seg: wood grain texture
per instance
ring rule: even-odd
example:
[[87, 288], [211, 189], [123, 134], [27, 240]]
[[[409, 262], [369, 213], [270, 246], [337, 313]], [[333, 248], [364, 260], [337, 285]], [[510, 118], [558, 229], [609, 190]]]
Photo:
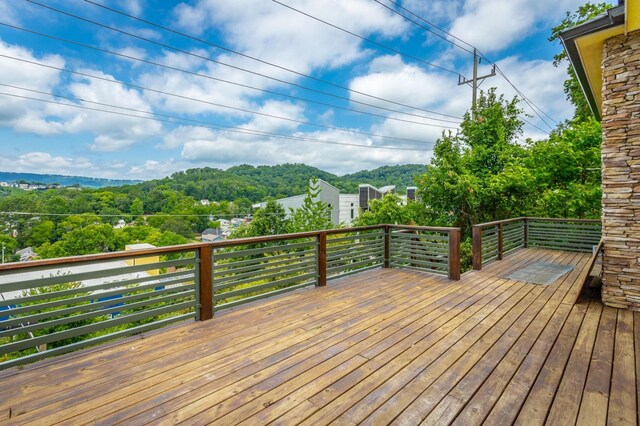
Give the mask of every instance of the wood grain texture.
[[[536, 249], [520, 249], [478, 271], [462, 274], [459, 281], [422, 272], [397, 269], [372, 270], [328, 282], [326, 287], [310, 288], [221, 312], [209, 321], [189, 323], [0, 373], [0, 423], [146, 424], [203, 423], [230, 424], [418, 424], [512, 424], [635, 424], [638, 419], [636, 403], [639, 379], [634, 372], [640, 365], [640, 316], [604, 306], [597, 300], [576, 300], [589, 264], [589, 254]], [[537, 260], [576, 265], [576, 269], [547, 287], [501, 278]]]

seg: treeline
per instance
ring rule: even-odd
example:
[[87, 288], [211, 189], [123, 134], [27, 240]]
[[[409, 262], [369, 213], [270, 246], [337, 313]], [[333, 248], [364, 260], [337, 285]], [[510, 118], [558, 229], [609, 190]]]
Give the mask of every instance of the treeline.
[[[125, 244], [141, 242], [164, 245], [192, 240], [195, 234], [217, 224], [210, 219], [241, 217], [253, 214], [252, 206], [253, 202], [306, 193], [310, 178], [316, 177], [323, 179], [337, 186], [344, 192], [357, 192], [358, 184], [365, 182], [380, 186], [384, 184], [412, 185], [414, 175], [424, 171], [424, 167], [415, 165], [384, 167], [373, 171], [340, 177], [303, 164], [287, 164], [276, 166], [237, 166], [224, 171], [210, 168], [193, 169], [177, 173], [168, 178], [119, 187], [100, 189], [64, 189], [40, 191], [24, 191], [9, 189], [0, 193], [0, 239], [5, 243], [9, 260], [12, 252], [27, 247], [34, 247], [40, 257], [55, 257], [121, 250]], [[121, 220], [130, 225], [123, 229], [113, 229]], [[211, 201], [202, 205], [205, 199]]]
[[[375, 186], [396, 185], [399, 191], [404, 191], [406, 187], [414, 185], [414, 176], [424, 173], [425, 165], [386, 166], [370, 171], [364, 171], [342, 176], [338, 176], [304, 164], [286, 164], [273, 166], [258, 166], [242, 165], [223, 170], [212, 168], [192, 169], [175, 173], [171, 176], [163, 179], [144, 182], [137, 185], [113, 188], [114, 192], [133, 194], [143, 198], [145, 193], [153, 195], [164, 189], [170, 189], [198, 200], [205, 199], [219, 201], [233, 201], [244, 199], [254, 202], [287, 197], [294, 195], [304, 194], [311, 178], [319, 178], [335, 186], [344, 193], [357, 193], [359, 184], [368, 183]], [[153, 201], [144, 203], [152, 210], [157, 207]]]

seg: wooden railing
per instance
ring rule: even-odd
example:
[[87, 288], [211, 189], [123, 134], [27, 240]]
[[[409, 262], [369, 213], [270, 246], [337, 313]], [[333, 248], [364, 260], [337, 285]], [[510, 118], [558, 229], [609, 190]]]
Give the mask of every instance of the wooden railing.
[[505, 254], [522, 247], [535, 247], [571, 251], [591, 252], [601, 239], [601, 220], [521, 217], [475, 225], [472, 230], [473, 246], [473, 268], [481, 271], [482, 265], [493, 260], [501, 260]]
[[139, 333], [185, 319], [207, 320], [213, 317], [215, 311], [309, 286], [326, 286], [327, 280], [373, 268], [384, 267], [413, 268], [446, 275], [455, 280], [460, 278], [460, 230], [456, 228], [439, 228], [385, 225], [249, 238], [111, 253], [0, 265], [0, 369], [75, 350], [116, 338]]

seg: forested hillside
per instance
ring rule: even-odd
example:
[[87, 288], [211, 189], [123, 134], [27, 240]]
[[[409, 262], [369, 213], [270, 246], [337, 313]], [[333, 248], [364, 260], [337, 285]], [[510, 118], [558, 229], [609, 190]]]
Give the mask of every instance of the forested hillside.
[[414, 177], [424, 173], [427, 168], [423, 165], [384, 166], [370, 171], [363, 171], [341, 177], [304, 164], [286, 164], [271, 166], [256, 166], [244, 165], [232, 167], [226, 170], [210, 168], [191, 169], [176, 173], [167, 178], [144, 182], [137, 185], [113, 188], [114, 193], [133, 194], [140, 198], [144, 198], [144, 194], [163, 189], [171, 189], [198, 200], [203, 199], [219, 201], [232, 201], [243, 199], [255, 202], [273, 198], [281, 198], [305, 193], [309, 180], [314, 177], [324, 180], [340, 189], [344, 193], [356, 193], [359, 184], [366, 183], [376, 186], [396, 185], [399, 193], [403, 193], [406, 187], [415, 185]]
[[[24, 191], [12, 188], [0, 188], [0, 239], [12, 254], [17, 249], [33, 246], [40, 257], [54, 257], [120, 250], [128, 243], [147, 242], [156, 245], [175, 244], [193, 239], [194, 235], [215, 224], [210, 222], [211, 218], [229, 218], [253, 214], [252, 206], [254, 202], [306, 193], [310, 178], [322, 178], [345, 192], [356, 192], [360, 182], [380, 186], [395, 183], [401, 193], [407, 185], [414, 185], [414, 176], [425, 170], [424, 166], [392, 166], [341, 177], [301, 164], [286, 164], [275, 166], [236, 166], [225, 171], [211, 168], [193, 169], [177, 173], [167, 178], [117, 187], [97, 189], [53, 189], [41, 191]], [[121, 221], [136, 225], [118, 229], [112, 227]], [[208, 206], [199, 202], [204, 199], [211, 201]]]

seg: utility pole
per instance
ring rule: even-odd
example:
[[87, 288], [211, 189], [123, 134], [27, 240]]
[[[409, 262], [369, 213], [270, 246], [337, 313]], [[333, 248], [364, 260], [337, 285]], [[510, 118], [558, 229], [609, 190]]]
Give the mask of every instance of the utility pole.
[[2, 263], [5, 263], [5, 242], [2, 242]]
[[471, 114], [473, 119], [475, 113], [477, 97], [477, 92], [478, 88], [483, 81], [487, 78], [492, 77], [496, 75], [496, 66], [497, 65], [493, 64], [491, 73], [483, 76], [478, 77], [478, 65], [481, 61], [481, 59], [478, 55], [476, 47], [474, 50], [473, 73], [473, 78], [469, 80], [460, 75], [458, 85], [469, 84], [472, 88], [472, 105]]

